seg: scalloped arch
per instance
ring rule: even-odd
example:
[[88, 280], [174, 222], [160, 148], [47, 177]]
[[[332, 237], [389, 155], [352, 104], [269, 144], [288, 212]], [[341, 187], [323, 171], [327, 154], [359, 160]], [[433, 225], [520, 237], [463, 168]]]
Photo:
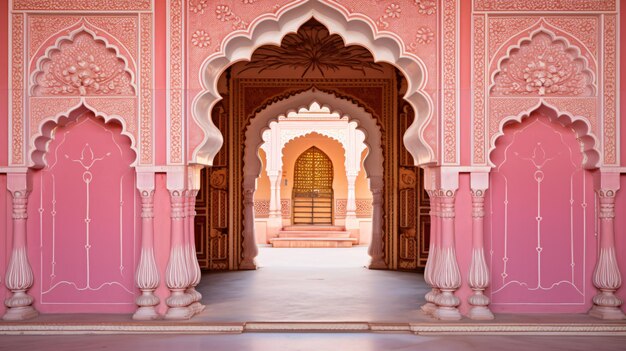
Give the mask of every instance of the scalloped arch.
[[54, 131], [57, 126], [66, 124], [69, 120], [73, 120], [80, 117], [86, 112], [92, 112], [97, 118], [102, 119], [106, 124], [114, 120], [122, 126], [121, 134], [129, 138], [131, 142], [131, 148], [135, 154], [135, 159], [130, 166], [136, 166], [138, 152], [136, 142], [134, 136], [127, 131], [126, 124], [122, 117], [115, 115], [108, 115], [91, 106], [83, 98], [78, 104], [64, 112], [55, 115], [45, 119], [40, 122], [37, 134], [33, 135], [30, 140], [30, 146], [29, 161], [29, 167], [36, 169], [44, 168], [47, 164], [45, 157], [48, 150], [48, 146], [51, 140], [54, 139]]
[[[517, 43], [508, 47], [506, 54], [498, 59], [497, 64], [490, 77], [489, 93], [493, 96], [542, 96], [546, 95], [555, 96], [593, 96], [597, 92], [595, 75], [590, 67], [587, 59], [582, 55], [579, 47], [571, 44], [567, 38], [557, 35], [546, 27], [546, 23], [540, 21], [534, 26], [538, 26], [530, 35], [519, 39]], [[530, 52], [528, 57], [524, 58], [524, 52], [532, 50], [534, 44], [541, 52]], [[546, 46], [546, 40], [551, 42]], [[512, 61], [515, 65], [510, 64]]]
[[364, 109], [350, 101], [339, 98], [332, 94], [312, 88], [303, 92], [275, 102], [267, 106], [256, 114], [247, 127], [245, 133], [244, 156], [243, 161], [244, 165], [243, 170], [244, 188], [254, 189], [254, 180], [260, 175], [262, 164], [257, 151], [263, 143], [263, 132], [269, 128], [270, 123], [277, 122], [279, 115], [310, 106], [314, 102], [322, 106], [332, 106], [331, 111], [342, 116], [347, 116], [349, 121], [357, 122], [357, 129], [365, 135], [365, 145], [369, 148], [369, 152], [364, 162], [364, 167], [368, 178], [375, 177], [382, 179], [383, 175], [383, 154], [381, 142], [381, 131], [374, 117]]
[[191, 163], [211, 165], [214, 157], [223, 144], [223, 135], [210, 119], [212, 107], [221, 99], [217, 89], [217, 81], [226, 68], [236, 62], [250, 59], [255, 49], [263, 45], [279, 45], [283, 37], [289, 33], [294, 32], [309, 19], [314, 18], [327, 28], [331, 34], [338, 34], [343, 38], [345, 45], [359, 45], [371, 50], [375, 62], [387, 62], [398, 68], [406, 77], [408, 84], [407, 92], [404, 97], [416, 112], [416, 118], [404, 135], [404, 143], [418, 165], [436, 162], [433, 146], [429, 145], [422, 135], [433, 113], [433, 103], [424, 90], [428, 74], [422, 59], [412, 54], [406, 53], [405, 46], [401, 39], [393, 33], [379, 33], [370, 19], [360, 15], [350, 15], [342, 6], [329, 3], [323, 0], [307, 0], [301, 3], [289, 5], [276, 13], [262, 15], [253, 21], [247, 31], [237, 31], [226, 37], [221, 46], [222, 50], [208, 57], [203, 63], [198, 75], [204, 89], [193, 100], [191, 112], [192, 118], [204, 133], [202, 141], [192, 146]]
[[[106, 50], [112, 50], [116, 60], [121, 61], [124, 68], [122, 72], [115, 70], [116, 76], [107, 76], [106, 68], [102, 65], [110, 62], [110, 57], [100, 62], [95, 60], [99, 58], [91, 53], [84, 58], [75, 57], [76, 62], [62, 71], [63, 77], [57, 77], [51, 74], [57, 80], [54, 88], [64, 94], [63, 89], [68, 87], [77, 89], [77, 94], [68, 93], [62, 96], [82, 96], [86, 95], [95, 96], [107, 95], [110, 91], [118, 89], [119, 93], [114, 95], [135, 95], [137, 90], [135, 73], [130, 69], [128, 59], [120, 53], [118, 47], [109, 43], [106, 38], [98, 35], [83, 22], [80, 26], [67, 35], [58, 37], [54, 44], [46, 49], [45, 54], [41, 55], [37, 60], [35, 68], [30, 76], [30, 85], [29, 92], [31, 96], [39, 95], [38, 90], [44, 88], [39, 82], [40, 76], [46, 73], [43, 65], [53, 61], [53, 57], [61, 53], [61, 46], [66, 43], [74, 44], [81, 35], [86, 34], [96, 43], [101, 42]], [[125, 73], [130, 78], [125, 78]]]
[[551, 122], [560, 124], [573, 129], [581, 145], [583, 156], [583, 167], [586, 169], [594, 169], [600, 166], [601, 154], [597, 148], [599, 144], [598, 139], [591, 131], [591, 127], [588, 121], [584, 117], [578, 116], [574, 116], [567, 112], [562, 112], [557, 108], [542, 100], [540, 100], [537, 104], [525, 111], [517, 115], [504, 118], [499, 125], [498, 132], [491, 137], [488, 158], [491, 167], [495, 167], [494, 162], [490, 159], [496, 147], [497, 140], [504, 135], [504, 126], [513, 123], [521, 123], [533, 113], [536, 112], [542, 113], [549, 118]]

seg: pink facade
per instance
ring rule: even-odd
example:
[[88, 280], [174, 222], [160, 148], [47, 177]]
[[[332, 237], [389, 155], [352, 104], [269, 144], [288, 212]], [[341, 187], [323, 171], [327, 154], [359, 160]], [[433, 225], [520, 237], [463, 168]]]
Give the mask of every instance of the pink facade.
[[[426, 310], [439, 319], [492, 318], [491, 312], [588, 312], [599, 318], [623, 319], [625, 292], [621, 282], [626, 271], [626, 142], [625, 104], [620, 103], [626, 81], [626, 16], [616, 0], [524, 1], [399, 0], [392, 2], [375, 0], [213, 1], [188, 0], [89, 2], [12, 0], [0, 4], [0, 25], [9, 35], [0, 36], [0, 87], [0, 189], [0, 222], [4, 231], [0, 245], [0, 298], [8, 300], [0, 309], [7, 319], [26, 319], [37, 313], [78, 312], [133, 313], [137, 319], [151, 319], [157, 313], [173, 319], [188, 318], [204, 308], [194, 287], [199, 279], [193, 236], [193, 210], [199, 186], [199, 166], [211, 166], [226, 137], [211, 121], [211, 110], [221, 99], [218, 82], [223, 72], [235, 62], [246, 60], [261, 46], [275, 44], [313, 17], [348, 44], [366, 47], [375, 59], [398, 67], [407, 83], [405, 99], [415, 111], [415, 120], [401, 140], [418, 165], [426, 169], [424, 185], [431, 198], [431, 254], [425, 275], [433, 290]], [[254, 240], [248, 215], [243, 235], [243, 267], [254, 268]], [[368, 175], [375, 203], [380, 200], [382, 175]], [[236, 186], [246, 190], [255, 179], [241, 179]], [[371, 252], [382, 252], [374, 237]], [[252, 193], [244, 192], [244, 203], [252, 200]]]

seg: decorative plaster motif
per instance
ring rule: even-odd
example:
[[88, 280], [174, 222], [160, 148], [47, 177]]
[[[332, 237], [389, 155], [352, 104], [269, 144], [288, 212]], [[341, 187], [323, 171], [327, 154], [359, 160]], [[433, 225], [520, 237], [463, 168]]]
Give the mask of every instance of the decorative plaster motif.
[[605, 16], [604, 31], [604, 71], [603, 75], [604, 79], [604, 88], [603, 92], [604, 100], [604, 124], [603, 128], [604, 140], [604, 164], [611, 165], [616, 165], [619, 161], [617, 154], [617, 126], [617, 92], [617, 32], [617, 19], [615, 15]]
[[54, 47], [48, 50], [45, 57], [38, 62], [38, 69], [33, 75], [35, 82], [32, 93], [36, 96], [63, 95], [63, 96], [88, 95], [134, 95], [134, 90], [132, 83], [132, 75], [124, 59], [120, 57], [117, 50], [101, 39], [97, 39], [91, 34], [83, 30], [75, 33], [72, 37], [60, 41], [58, 47]]
[[[95, 16], [83, 17], [87, 22], [115, 37], [119, 42], [130, 54], [135, 59], [137, 59], [138, 44], [137, 41], [139, 23], [137, 16], [121, 16], [117, 14], [109, 16]], [[140, 16], [151, 16], [151, 14], [144, 13]], [[100, 33], [97, 30], [96, 33]]]
[[57, 33], [66, 28], [68, 28], [80, 21], [81, 17], [77, 16], [63, 16], [41, 15], [32, 14], [28, 16], [30, 41], [29, 39], [29, 57], [33, 57], [42, 44], [47, 40], [55, 33]]
[[192, 35], [191, 41], [192, 45], [193, 45], [199, 48], [204, 48], [208, 47], [211, 43], [211, 39], [208, 33], [207, 33], [203, 30], [196, 30]]
[[330, 35], [328, 29], [316, 22], [309, 22], [301, 27], [297, 33], [288, 35], [283, 38], [280, 47], [270, 46], [263, 46], [255, 51], [250, 61], [246, 65], [244, 70], [254, 69], [260, 73], [266, 70], [276, 70], [284, 67], [288, 67], [298, 71], [303, 70], [302, 77], [317, 70], [324, 77], [326, 72], [333, 72], [343, 68], [347, 68], [359, 71], [365, 76], [367, 68], [382, 71], [382, 66], [376, 63], [368, 50], [360, 46], [353, 45], [345, 46], [342, 38], [338, 34]]
[[255, 200], [254, 203], [254, 209], [255, 217], [269, 217], [269, 212], [270, 212], [269, 208], [270, 202], [269, 200]]
[[436, 13], [436, 4], [435, 0], [414, 0], [415, 5], [418, 7], [418, 13], [426, 15], [432, 15]]
[[189, 0], [189, 9], [195, 14], [204, 14], [205, 10], [208, 6], [208, 4], [209, 0]]
[[544, 17], [545, 21], [573, 35], [582, 42], [593, 55], [597, 58], [598, 41], [599, 17], [594, 15], [588, 16], [564, 16]]
[[385, 8], [385, 13], [379, 17], [376, 23], [379, 29], [387, 29], [389, 26], [389, 22], [386, 22], [390, 19], [396, 19], [400, 18], [401, 13], [401, 9], [399, 5], [395, 3], [392, 3]]
[[184, 100], [183, 96], [184, 82], [184, 69], [183, 54], [184, 46], [183, 39], [184, 35], [183, 28], [183, 5], [182, 0], [168, 0], [169, 12], [169, 29], [168, 42], [169, 54], [167, 64], [169, 68], [169, 77], [167, 89], [169, 93], [168, 106], [167, 105], [169, 121], [167, 140], [170, 145], [170, 151], [168, 157], [168, 163], [175, 164], [183, 163], [183, 108]]
[[12, 55], [11, 60], [11, 78], [10, 82], [11, 88], [11, 136], [12, 140], [11, 147], [11, 164], [18, 165], [24, 163], [23, 153], [24, 125], [24, 98], [23, 94], [24, 88], [24, 16], [21, 14], [12, 14], [12, 44], [11, 51]]
[[443, 98], [443, 142], [444, 152], [443, 163], [457, 163], [457, 111], [457, 44], [457, 0], [449, 0], [443, 2], [443, 54], [442, 58], [443, 72], [442, 78]]
[[281, 199], [281, 216], [284, 218], [290, 218], [291, 214], [291, 200], [289, 199]]
[[230, 6], [226, 5], [217, 5], [215, 11], [216, 17], [219, 21], [224, 22], [232, 22], [232, 30], [244, 30], [248, 28], [248, 23], [239, 16], [232, 12]]
[[557, 38], [541, 30], [529, 39], [522, 40], [519, 45], [508, 49], [508, 56], [501, 61], [497, 71], [494, 75], [494, 85], [491, 92], [494, 96], [518, 95], [525, 96], [589, 96], [594, 95], [593, 76], [587, 65], [586, 60], [580, 56], [580, 49], [570, 46], [563, 38]]
[[373, 213], [373, 209], [372, 200], [370, 199], [357, 199], [355, 200], [356, 204], [356, 211], [357, 217], [371, 217]]
[[513, 37], [522, 33], [530, 28], [535, 24], [539, 22], [538, 18], [534, 16], [517, 16], [513, 17], [509, 16], [488, 16], [487, 24], [488, 32], [488, 47], [489, 49], [488, 56], [491, 60], [502, 45]]
[[616, 11], [615, 0], [561, 0], [557, 1], [531, 0], [520, 1], [516, 0], [474, 0], [474, 11], [535, 11], [539, 12], [548, 11]]
[[335, 213], [334, 211], [335, 218], [345, 218], [346, 214], [347, 204], [347, 199], [335, 199]]
[[418, 29], [416, 35], [416, 40], [417, 44], [430, 44], [434, 39], [434, 34], [433, 30], [428, 27], [423, 26], [419, 28]]
[[153, 31], [152, 14], [140, 14], [141, 30], [141, 49], [140, 82], [141, 86], [140, 94], [141, 98], [140, 109], [140, 154], [139, 160], [141, 164], [151, 164], [153, 160], [153, 136], [152, 132], [153, 128], [153, 93], [154, 87], [152, 79], [153, 78], [152, 65], [152, 45]]
[[472, 67], [473, 77], [473, 121], [472, 125], [473, 131], [473, 141], [472, 145], [473, 153], [473, 163], [478, 164], [486, 164], [485, 155], [485, 115], [486, 113], [485, 100], [486, 93], [485, 88], [485, 71], [486, 63], [485, 50], [486, 46], [485, 37], [485, 17], [478, 15], [474, 17], [474, 34], [473, 63]]
[[146, 11], [152, 9], [152, 0], [117, 0], [95, 1], [56, 0], [13, 0], [13, 10], [44, 10], [48, 11], [53, 10], [82, 11], [102, 10], [113, 11], [119, 10], [124, 11]]

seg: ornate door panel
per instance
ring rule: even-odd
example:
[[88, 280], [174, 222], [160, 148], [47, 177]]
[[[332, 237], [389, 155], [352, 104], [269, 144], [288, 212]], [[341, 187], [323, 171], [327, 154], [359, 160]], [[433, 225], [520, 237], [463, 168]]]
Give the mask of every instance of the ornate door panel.
[[[430, 207], [428, 195], [424, 190], [423, 181], [423, 169], [414, 166], [413, 158], [401, 143], [399, 147], [398, 210], [399, 258], [398, 269], [419, 269], [425, 267], [428, 255], [430, 232]], [[400, 101], [402, 108], [400, 112], [400, 125], [398, 137], [401, 141], [404, 133], [413, 120], [414, 116], [413, 111], [406, 103]]]
[[[229, 212], [228, 198], [229, 194], [228, 187], [228, 149], [226, 143], [215, 157], [213, 167], [207, 167], [201, 171], [201, 188], [196, 199], [195, 236], [198, 261], [202, 269], [225, 270], [229, 269], [228, 258], [228, 228]], [[213, 121], [224, 134], [228, 132], [227, 114], [221, 102], [213, 110]]]
[[333, 167], [332, 162], [326, 154], [318, 148], [313, 146], [302, 153], [297, 159], [295, 163], [294, 178], [294, 186], [292, 191], [293, 223], [295, 225], [301, 224], [316, 225], [332, 225], [333, 219], [332, 207], [333, 201]]

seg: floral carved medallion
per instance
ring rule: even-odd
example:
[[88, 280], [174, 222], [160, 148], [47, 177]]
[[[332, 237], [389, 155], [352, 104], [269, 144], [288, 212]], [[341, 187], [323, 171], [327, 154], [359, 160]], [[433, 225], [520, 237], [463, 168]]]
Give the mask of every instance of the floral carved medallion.
[[90, 33], [83, 31], [78, 33], [69, 40], [64, 40], [56, 47], [49, 50], [46, 56], [38, 65], [39, 69], [34, 75], [35, 83], [33, 90], [34, 96], [47, 96], [54, 95], [69, 96], [134, 95], [135, 91], [132, 82], [132, 76], [124, 60], [120, 57], [115, 49], [109, 46], [102, 40], [94, 38]]
[[567, 45], [566, 40], [554, 39], [547, 33], [539, 32], [529, 40], [524, 40], [520, 45], [509, 50], [509, 56], [501, 61], [498, 72], [494, 76], [494, 85], [492, 89], [492, 96], [509, 96], [513, 95], [534, 96], [592, 96], [595, 90], [593, 84], [593, 76], [587, 65], [586, 61], [580, 56], [578, 49]]

